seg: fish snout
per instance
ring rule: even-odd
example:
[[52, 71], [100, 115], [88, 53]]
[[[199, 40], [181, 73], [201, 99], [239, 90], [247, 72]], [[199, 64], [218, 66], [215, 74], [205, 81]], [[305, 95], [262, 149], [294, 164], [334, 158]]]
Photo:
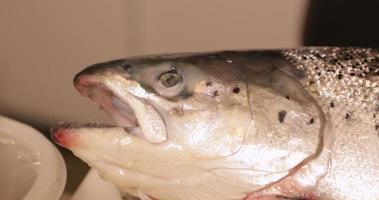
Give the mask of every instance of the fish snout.
[[125, 59], [120, 59], [116, 60], [90, 65], [80, 72], [75, 76], [73, 81], [75, 88], [79, 90], [80, 92], [83, 87], [88, 87], [99, 83], [101, 78], [99, 77], [105, 77], [111, 74], [117, 73], [125, 77], [126, 78], [130, 78], [130, 74], [128, 72], [131, 66]]

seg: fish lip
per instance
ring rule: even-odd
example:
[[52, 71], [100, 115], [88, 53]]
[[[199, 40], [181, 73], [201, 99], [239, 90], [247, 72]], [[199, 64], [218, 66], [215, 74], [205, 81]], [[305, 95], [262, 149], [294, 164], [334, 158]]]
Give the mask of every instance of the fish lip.
[[57, 144], [62, 147], [67, 148], [73, 147], [77, 145], [79, 143], [76, 139], [72, 130], [74, 129], [91, 128], [110, 128], [117, 127], [117, 126], [105, 123], [93, 122], [86, 123], [82, 124], [74, 122], [73, 122], [62, 121], [55, 124], [51, 127], [49, 131], [50, 133], [50, 138]]

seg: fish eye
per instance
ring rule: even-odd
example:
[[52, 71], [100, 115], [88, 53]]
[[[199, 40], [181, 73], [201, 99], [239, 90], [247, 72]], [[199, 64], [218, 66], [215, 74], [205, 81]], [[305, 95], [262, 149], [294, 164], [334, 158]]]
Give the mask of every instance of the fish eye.
[[182, 82], [182, 76], [174, 69], [171, 70], [166, 72], [165, 72], [160, 75], [158, 79], [161, 85], [167, 88], [169, 88], [173, 87]]

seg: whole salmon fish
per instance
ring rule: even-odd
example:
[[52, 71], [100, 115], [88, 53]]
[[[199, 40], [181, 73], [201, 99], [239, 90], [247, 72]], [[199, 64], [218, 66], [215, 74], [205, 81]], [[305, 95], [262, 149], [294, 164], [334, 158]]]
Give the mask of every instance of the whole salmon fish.
[[379, 200], [379, 50], [365, 48], [309, 47], [305, 48], [276, 50], [228, 51], [190, 54], [170, 54], [128, 58], [93, 65], [80, 72], [74, 79], [74, 85], [81, 94], [95, 101], [117, 122], [116, 126], [97, 123], [82, 124], [62, 122], [52, 127], [52, 137], [59, 144], [69, 149], [80, 158], [99, 171], [102, 177], [116, 185], [121, 191], [144, 200], [152, 199], [165, 200], [370, 200]]

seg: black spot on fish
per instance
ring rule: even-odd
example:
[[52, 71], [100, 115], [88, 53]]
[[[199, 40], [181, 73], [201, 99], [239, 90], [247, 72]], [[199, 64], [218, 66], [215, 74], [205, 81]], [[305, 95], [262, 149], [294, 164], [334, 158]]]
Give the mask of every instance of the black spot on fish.
[[278, 118], [280, 123], [283, 123], [287, 113], [287, 112], [283, 110], [278, 113]]
[[336, 58], [334, 58], [329, 61], [330, 63], [335, 65], [336, 63], [337, 65], [338, 61]]
[[170, 109], [169, 113], [173, 115], [182, 116], [184, 115], [184, 111], [182, 107], [174, 107]]
[[236, 87], [233, 89], [233, 93], [239, 93], [240, 92], [240, 88], [239, 87]]
[[337, 77], [340, 81], [341, 80], [343, 76], [342, 74], [338, 74]]
[[219, 96], [220, 92], [219, 94], [219, 90], [218, 92], [217, 90], [213, 92], [213, 96]]
[[345, 114], [345, 118], [346, 120], [350, 119], [350, 114], [348, 113]]
[[212, 82], [211, 81], [207, 81], [209, 82], [206, 82], [206, 86], [208, 87], [212, 86]]
[[313, 124], [314, 122], [314, 118], [311, 118], [309, 122], [309, 124]]
[[375, 130], [379, 130], [379, 124], [376, 124], [375, 126]]
[[334, 108], [335, 106], [334, 102], [331, 102], [330, 105], [331, 108]]
[[309, 85], [311, 85], [315, 83], [316, 82], [312, 80], [312, 81], [309, 82]]
[[286, 99], [290, 100], [290, 98], [287, 94]]

